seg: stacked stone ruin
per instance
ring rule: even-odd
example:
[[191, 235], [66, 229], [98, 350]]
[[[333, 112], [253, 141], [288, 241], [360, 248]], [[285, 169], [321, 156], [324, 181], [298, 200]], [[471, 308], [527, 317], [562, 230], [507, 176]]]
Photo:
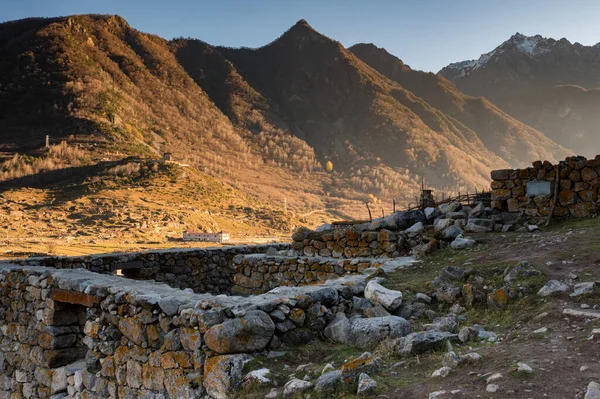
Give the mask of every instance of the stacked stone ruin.
[[[25, 266], [2, 263], [0, 270], [0, 397], [49, 398], [109, 398], [148, 397], [197, 398], [207, 394], [214, 398], [226, 398], [240, 386], [242, 369], [256, 351], [278, 348], [282, 344], [297, 345], [309, 342], [331, 322], [336, 314], [351, 312], [353, 300], [362, 296], [367, 282], [380, 269], [368, 269], [363, 274], [330, 281], [322, 285], [277, 289], [265, 294], [251, 297], [219, 296], [182, 291], [162, 283], [132, 280], [108, 274], [99, 274], [83, 269], [60, 269], [37, 266]], [[389, 271], [400, 264], [396, 261], [389, 261]], [[403, 333], [410, 332], [406, 322]]]
[[[600, 157], [590, 160], [580, 156], [576, 157], [569, 157], [555, 165], [547, 161], [534, 161], [531, 168], [496, 170], [491, 173], [492, 181], [492, 208], [502, 211], [520, 212], [529, 217], [548, 217], [552, 209], [554, 209], [552, 216], [562, 218], [570, 217], [581, 218], [597, 214], [598, 210], [598, 196], [600, 188]], [[533, 182], [547, 182], [548, 192], [543, 195], [528, 195], [528, 185]], [[558, 187], [558, 192], [555, 198], [556, 187]]]
[[417, 224], [423, 225], [427, 223], [427, 219], [422, 211], [418, 210], [404, 212], [396, 212], [385, 217], [368, 222], [358, 223], [340, 228], [335, 228], [329, 225], [323, 226], [315, 231], [307, 229], [299, 229], [292, 237], [293, 241], [292, 248], [300, 253], [310, 257], [316, 255], [324, 257], [341, 258], [374, 257], [391, 258], [410, 254], [414, 247], [423, 243], [422, 230], [412, 234], [408, 229]]
[[386, 339], [398, 339], [411, 333], [411, 324], [401, 314], [402, 293], [388, 290], [378, 284], [376, 279], [413, 261], [403, 255], [425, 253], [438, 247], [444, 241], [456, 243], [462, 232], [490, 231], [497, 225], [492, 218], [493, 211], [482, 204], [472, 207], [450, 202], [438, 208], [400, 212], [369, 222], [336, 226], [324, 225], [313, 231], [302, 227], [293, 236], [293, 244], [139, 252], [70, 257], [31, 258], [0, 263], [0, 397], [91, 399], [137, 397], [194, 398], [200, 397], [227, 398], [240, 387], [243, 367], [257, 352], [304, 344], [323, 334], [334, 341], [365, 348]]

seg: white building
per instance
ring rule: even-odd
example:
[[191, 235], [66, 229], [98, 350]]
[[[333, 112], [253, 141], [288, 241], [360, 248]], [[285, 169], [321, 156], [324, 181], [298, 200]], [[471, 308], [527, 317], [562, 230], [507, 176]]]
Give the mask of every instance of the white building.
[[183, 240], [186, 241], [209, 242], [213, 242], [222, 243], [228, 241], [230, 238], [230, 234], [226, 232], [222, 231], [218, 233], [195, 232], [189, 231], [183, 232]]

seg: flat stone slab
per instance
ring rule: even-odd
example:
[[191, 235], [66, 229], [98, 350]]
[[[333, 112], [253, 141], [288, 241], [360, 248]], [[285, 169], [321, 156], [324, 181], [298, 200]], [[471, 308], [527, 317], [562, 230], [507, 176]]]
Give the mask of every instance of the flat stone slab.
[[572, 309], [567, 308], [563, 310], [563, 314], [566, 315], [578, 317], [589, 318], [593, 318], [600, 319], [600, 312]]

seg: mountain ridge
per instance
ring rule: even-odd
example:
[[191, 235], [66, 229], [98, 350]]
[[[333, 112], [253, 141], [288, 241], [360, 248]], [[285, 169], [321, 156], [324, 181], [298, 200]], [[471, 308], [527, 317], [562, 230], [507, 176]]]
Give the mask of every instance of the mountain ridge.
[[[175, 159], [268, 203], [285, 203], [289, 210], [303, 215], [318, 210], [330, 215], [361, 215], [365, 201], [391, 203], [391, 198], [408, 205], [418, 191], [421, 177], [435, 190], [451, 192], [481, 189], [489, 184], [489, 170], [529, 163], [533, 155], [553, 161], [568, 151], [541, 139], [538, 152], [495, 152], [479, 136], [481, 127], [461, 117], [460, 108], [444, 110], [434, 99], [385, 75], [337, 42], [314, 30], [306, 21], [301, 20], [272, 42], [257, 49], [216, 47], [197, 39], [165, 39], [133, 29], [122, 17], [106, 15], [83, 15], [0, 24], [0, 49], [5, 56], [0, 61], [0, 121], [2, 141], [0, 151], [10, 158], [19, 151], [35, 158], [34, 165], [50, 164], [43, 146], [45, 134], [50, 134], [53, 144], [63, 141], [86, 152], [85, 163], [134, 155], [155, 159], [170, 151]], [[498, 138], [506, 135], [516, 141], [530, 134], [531, 129], [501, 114], [502, 123], [494, 128]], [[21, 164], [6, 163], [0, 168], [9, 177], [37, 169], [25, 165], [26, 158], [21, 158]], [[476, 108], [470, 116], [485, 126]], [[452, 101], [464, 102], [466, 97], [450, 94]], [[442, 90], [458, 90], [443, 82]], [[41, 58], [36, 53], [41, 47], [45, 52]], [[333, 170], [324, 167], [331, 161]], [[16, 95], [22, 102], [11, 101]]]
[[[594, 156], [600, 147], [600, 139], [596, 128], [598, 121], [596, 110], [600, 100], [596, 90], [600, 85], [600, 43], [592, 46], [586, 46], [563, 39], [557, 40], [539, 35], [531, 36], [516, 34], [493, 50], [484, 54], [479, 59], [450, 64], [438, 73], [451, 81], [464, 93], [475, 96], [483, 96], [515, 118], [541, 131], [554, 141], [583, 155]], [[587, 91], [566, 91], [568, 86], [581, 87]]]

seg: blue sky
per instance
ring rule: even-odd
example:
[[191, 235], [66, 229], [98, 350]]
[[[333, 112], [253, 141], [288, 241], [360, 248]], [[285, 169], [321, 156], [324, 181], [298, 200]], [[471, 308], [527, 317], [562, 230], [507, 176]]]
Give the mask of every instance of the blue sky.
[[481, 54], [490, 51], [517, 31], [527, 35], [540, 34], [558, 39], [565, 37], [571, 41], [591, 45], [600, 42], [600, 0], [422, 0], [418, 1], [396, 0], [189, 0], [0, 0], [0, 21], [37, 16], [55, 16], [86, 13], [119, 14], [138, 30], [156, 34], [168, 39], [181, 36], [198, 38], [215, 45], [258, 47], [272, 41], [300, 19], [306, 19], [315, 29], [347, 46], [361, 42], [370, 42], [386, 49], [414, 68], [436, 72], [448, 63], [476, 58]]

